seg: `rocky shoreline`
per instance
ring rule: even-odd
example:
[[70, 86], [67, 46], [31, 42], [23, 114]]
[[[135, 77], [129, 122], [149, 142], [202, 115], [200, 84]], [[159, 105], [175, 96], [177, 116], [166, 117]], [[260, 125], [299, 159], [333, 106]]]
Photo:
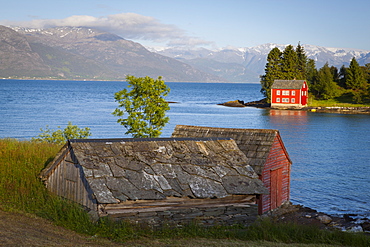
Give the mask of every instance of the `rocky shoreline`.
[[346, 214], [342, 217], [329, 215], [301, 205], [295, 205], [290, 202], [285, 202], [281, 207], [266, 214], [262, 217], [270, 217], [273, 221], [277, 222], [292, 223], [303, 225], [313, 225], [317, 226], [322, 229], [331, 230], [337, 230], [349, 232], [362, 232], [370, 235], [370, 219], [366, 218], [360, 218], [356, 215], [350, 215]]
[[271, 108], [271, 105], [268, 103], [263, 99], [262, 100], [249, 102], [245, 103], [244, 101], [238, 100], [230, 101], [223, 103], [217, 104], [220, 105], [230, 107], [253, 107], [269, 109], [288, 110], [294, 110], [305, 111], [323, 113], [330, 113], [351, 114], [370, 114], [370, 107], [314, 107], [292, 108]]

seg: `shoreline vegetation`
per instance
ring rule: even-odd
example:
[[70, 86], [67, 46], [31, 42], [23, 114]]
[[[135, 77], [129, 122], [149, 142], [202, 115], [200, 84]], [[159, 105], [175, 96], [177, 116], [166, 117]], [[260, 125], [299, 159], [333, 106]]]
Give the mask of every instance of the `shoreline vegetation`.
[[[41, 246], [46, 245], [61, 246], [68, 241], [73, 244], [76, 238], [79, 246], [94, 246], [102, 242], [106, 246], [116, 246], [128, 244], [132, 246], [264, 246], [284, 246], [295, 244], [302, 246], [367, 246], [370, 242], [370, 222], [366, 219], [355, 219], [355, 216], [337, 217], [326, 215], [305, 207], [288, 203], [280, 209], [265, 216], [250, 226], [236, 226], [228, 227], [224, 226], [206, 227], [201, 226], [196, 223], [178, 228], [166, 227], [159, 229], [153, 229], [146, 226], [123, 222], [115, 222], [105, 218], [93, 223], [86, 212], [78, 205], [49, 193], [39, 178], [39, 173], [55, 156], [60, 149], [61, 145], [11, 139], [0, 139], [0, 227], [5, 230], [0, 232], [0, 237], [10, 245], [26, 245]], [[60, 229], [49, 232], [51, 227]], [[32, 221], [36, 227], [28, 227]], [[71, 235], [68, 231], [73, 231]]]

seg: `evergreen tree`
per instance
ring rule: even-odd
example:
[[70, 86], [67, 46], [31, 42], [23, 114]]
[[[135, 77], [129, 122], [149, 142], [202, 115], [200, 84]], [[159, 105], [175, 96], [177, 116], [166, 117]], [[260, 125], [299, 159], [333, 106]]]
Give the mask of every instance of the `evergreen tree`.
[[296, 79], [300, 77], [300, 72], [298, 68], [298, 56], [294, 49], [292, 45], [289, 45], [284, 49], [281, 61], [281, 64], [282, 78], [279, 79], [289, 80], [293, 80]]
[[350, 65], [348, 69], [347, 70], [347, 77], [345, 83], [347, 88], [350, 89], [358, 91], [359, 90], [363, 90], [367, 89], [367, 82], [365, 78], [365, 76], [363, 72], [355, 58], [353, 58], [350, 63]]
[[334, 82], [332, 72], [327, 62], [318, 72], [317, 79], [317, 81], [314, 86], [314, 89], [317, 93], [318, 98], [325, 99], [330, 99], [338, 96], [339, 93], [337, 84]]
[[366, 63], [368, 64], [365, 64], [365, 66], [361, 66], [361, 67], [363, 70], [365, 78], [366, 79], [368, 84], [370, 84], [370, 63]]
[[307, 79], [307, 74], [306, 76], [307, 71], [306, 71], [308, 63], [308, 59], [305, 53], [303, 46], [299, 45], [301, 44], [299, 42], [298, 45], [296, 49], [296, 53], [298, 58], [297, 68], [298, 66], [299, 75], [297, 75], [296, 79], [303, 80]]
[[350, 65], [348, 69], [347, 70], [347, 77], [345, 83], [347, 88], [352, 90], [353, 98], [353, 100], [357, 103], [361, 103], [364, 95], [367, 94], [367, 90], [368, 84], [362, 69], [361, 68], [355, 58], [353, 58], [350, 63]]
[[341, 69], [340, 67], [339, 76], [339, 80], [338, 85], [343, 88], [347, 87], [346, 86], [347, 72], [347, 67], [346, 69], [345, 65], [342, 65]]
[[368, 94], [370, 94], [370, 63], [366, 63], [368, 64], [365, 64], [365, 66], [361, 66], [361, 67], [363, 70], [365, 78], [367, 81], [368, 90]]
[[317, 96], [317, 92], [315, 90], [315, 86], [314, 86], [317, 80], [318, 70], [317, 72], [315, 61], [312, 59], [308, 59], [308, 60], [305, 71], [306, 71], [306, 78], [310, 92], [312, 95]]
[[337, 67], [333, 66], [331, 66], [330, 69], [331, 72], [333, 77], [334, 83], [335, 81], [338, 85], [340, 79], [340, 75], [338, 71]]
[[276, 47], [269, 52], [269, 53], [267, 57], [267, 63], [265, 67], [265, 75], [261, 76], [261, 92], [266, 98], [268, 103], [272, 102], [271, 101], [271, 87], [275, 79], [282, 79], [281, 66], [281, 60], [282, 52]]

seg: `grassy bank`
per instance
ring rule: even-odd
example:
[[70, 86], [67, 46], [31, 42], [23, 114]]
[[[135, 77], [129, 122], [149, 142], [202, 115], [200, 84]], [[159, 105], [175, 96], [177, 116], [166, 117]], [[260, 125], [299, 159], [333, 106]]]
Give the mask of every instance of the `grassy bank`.
[[308, 101], [310, 107], [370, 107], [370, 98], [368, 97], [364, 99], [363, 103], [357, 103], [353, 102], [352, 95], [349, 93], [344, 93], [340, 96], [332, 99], [324, 100], [317, 100], [312, 97], [309, 98], [309, 103]]
[[[369, 246], [370, 238], [363, 234], [353, 234], [336, 231], [324, 231], [312, 226], [300, 226], [292, 224], [277, 224], [268, 219], [262, 220], [247, 228], [241, 226], [227, 227], [215, 227], [205, 228], [195, 224], [180, 228], [166, 228], [154, 230], [146, 226], [140, 226], [132, 225], [126, 222], [114, 222], [104, 219], [96, 223], [91, 222], [88, 216], [78, 205], [49, 194], [38, 177], [41, 170], [56, 154], [61, 146], [8, 139], [1, 139], [0, 144], [0, 209], [8, 211], [16, 211], [34, 214], [53, 221], [57, 225], [92, 236], [96, 236], [120, 242], [136, 241], [185, 242], [199, 241], [205, 245], [207, 241], [218, 241], [222, 244], [226, 241], [238, 241], [278, 243], [295, 243], [319, 245], [326, 245]], [[281, 244], [270, 244], [275, 247]], [[269, 246], [267, 245], [254, 245], [258, 246]]]

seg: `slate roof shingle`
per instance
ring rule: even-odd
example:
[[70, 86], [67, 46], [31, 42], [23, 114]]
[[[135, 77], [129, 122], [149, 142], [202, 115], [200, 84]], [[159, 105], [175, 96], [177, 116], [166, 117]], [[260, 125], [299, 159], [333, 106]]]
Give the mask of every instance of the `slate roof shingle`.
[[[249, 160], [232, 139], [228, 138], [172, 138], [140, 139], [125, 138], [121, 139], [92, 139], [70, 140], [67, 144], [81, 167], [87, 181], [99, 203], [118, 203], [128, 200], [151, 200], [164, 199], [168, 197], [213, 198], [221, 198], [231, 195], [263, 194], [268, 192], [257, 175], [249, 164]], [[53, 167], [47, 167], [43, 175], [45, 178], [52, 171]]]
[[247, 159], [249, 165], [251, 165], [257, 174], [261, 175], [263, 167], [267, 159], [270, 152], [272, 146], [275, 140], [275, 138], [279, 136], [279, 131], [272, 129], [251, 129], [229, 128], [207, 127], [197, 126], [181, 125], [177, 125], [171, 137], [217, 137], [230, 138], [234, 139], [236, 143], [242, 152], [246, 155]]

